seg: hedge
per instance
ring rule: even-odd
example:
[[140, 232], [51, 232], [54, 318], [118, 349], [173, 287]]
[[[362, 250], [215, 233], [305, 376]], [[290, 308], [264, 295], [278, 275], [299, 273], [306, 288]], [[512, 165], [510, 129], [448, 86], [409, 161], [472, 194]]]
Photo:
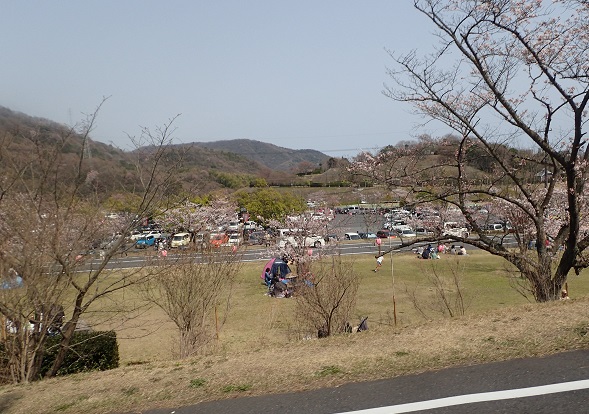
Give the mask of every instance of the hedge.
[[[59, 376], [88, 371], [93, 371], [97, 370], [102, 371], [119, 367], [119, 352], [115, 331], [79, 331], [74, 333], [69, 350], [61, 367], [56, 374]], [[59, 349], [59, 343], [61, 339], [61, 335], [57, 335], [48, 338], [46, 345], [46, 350], [40, 372], [42, 378], [49, 371], [55, 360], [56, 355]]]

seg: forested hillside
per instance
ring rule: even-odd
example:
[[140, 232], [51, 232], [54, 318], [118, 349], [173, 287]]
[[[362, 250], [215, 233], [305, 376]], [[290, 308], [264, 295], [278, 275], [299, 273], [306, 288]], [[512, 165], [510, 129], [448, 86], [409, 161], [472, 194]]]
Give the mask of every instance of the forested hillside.
[[210, 142], [195, 142], [194, 144], [200, 147], [209, 148], [225, 152], [229, 152], [241, 155], [249, 159], [256, 161], [270, 169], [289, 172], [299, 172], [309, 166], [325, 165], [329, 157], [318, 151], [311, 149], [295, 150], [253, 140], [245, 139], [239, 139]]
[[[257, 179], [263, 179], [267, 184], [288, 185], [302, 181], [295, 174], [298, 167], [310, 170], [317, 168], [327, 160], [327, 156], [315, 150], [292, 150], [252, 140], [239, 140], [235, 141], [220, 141], [216, 143], [173, 144], [172, 148], [176, 153], [176, 159], [181, 159], [182, 168], [178, 178], [185, 189], [197, 189], [205, 193], [220, 188], [236, 188], [253, 185]], [[0, 174], [4, 168], [22, 168], [24, 173], [29, 154], [47, 151], [46, 157], [50, 157], [53, 150], [66, 155], [65, 160], [71, 162], [73, 169], [84, 144], [82, 137], [72, 128], [46, 119], [30, 116], [0, 106], [0, 138], [1, 142], [0, 157], [4, 162], [0, 163]], [[107, 193], [132, 192], [137, 185], [137, 159], [141, 152], [150, 151], [149, 147], [138, 148], [132, 151], [124, 151], [112, 145], [92, 140], [91, 136], [85, 143], [84, 155], [88, 158], [97, 185], [96, 189]]]

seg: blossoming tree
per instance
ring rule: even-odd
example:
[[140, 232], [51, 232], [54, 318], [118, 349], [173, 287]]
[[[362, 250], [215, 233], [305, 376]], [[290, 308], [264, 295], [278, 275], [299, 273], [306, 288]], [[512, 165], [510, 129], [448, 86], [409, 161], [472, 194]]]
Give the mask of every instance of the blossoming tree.
[[[558, 298], [571, 270], [578, 272], [589, 265], [588, 248], [586, 183], [589, 154], [586, 144], [585, 131], [589, 94], [589, 2], [580, 0], [414, 0], [414, 6], [435, 26], [438, 43], [433, 53], [422, 57], [415, 51], [405, 54], [389, 53], [395, 63], [389, 74], [393, 82], [385, 87], [384, 94], [395, 100], [412, 104], [416, 113], [452, 129], [458, 137], [451, 145], [452, 155], [427, 164], [428, 146], [388, 147], [378, 155], [362, 154], [353, 167], [356, 173], [368, 175], [390, 187], [405, 187], [413, 202], [453, 208], [479, 237], [468, 239], [469, 243], [509, 261], [525, 282], [525, 289], [539, 302]], [[512, 225], [518, 249], [509, 248], [483, 231], [480, 210], [472, 209], [472, 202], [484, 200], [490, 209]], [[492, 169], [484, 176], [475, 174], [466, 161], [474, 149], [492, 161]], [[516, 146], [525, 147], [526, 151], [509, 150]], [[527, 249], [530, 240], [536, 240], [532, 250]]]

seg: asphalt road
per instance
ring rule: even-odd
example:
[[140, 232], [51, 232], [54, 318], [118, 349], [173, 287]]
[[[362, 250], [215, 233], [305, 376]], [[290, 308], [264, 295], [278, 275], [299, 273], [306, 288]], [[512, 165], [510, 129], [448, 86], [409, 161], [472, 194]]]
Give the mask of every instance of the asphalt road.
[[145, 411], [144, 414], [194, 414], [198, 413], [217, 414], [274, 414], [339, 414], [344, 413], [381, 414], [404, 413], [452, 414], [475, 413], [479, 414], [514, 413], [524, 414], [589, 413], [589, 350], [581, 350], [540, 358], [530, 358], [472, 366], [454, 368], [378, 381], [348, 384], [335, 388], [329, 388], [306, 392], [233, 399], [203, 403], [191, 406]]

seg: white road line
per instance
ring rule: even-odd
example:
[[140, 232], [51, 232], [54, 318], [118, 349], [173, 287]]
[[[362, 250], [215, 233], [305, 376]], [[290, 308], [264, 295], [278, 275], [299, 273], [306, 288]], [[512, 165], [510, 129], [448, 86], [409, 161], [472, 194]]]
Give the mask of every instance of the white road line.
[[527, 397], [541, 395], [571, 391], [589, 388], [589, 380], [581, 380], [577, 381], [525, 388], [499, 391], [464, 395], [403, 404], [398, 405], [346, 412], [341, 414], [391, 414], [404, 413], [465, 404]]

